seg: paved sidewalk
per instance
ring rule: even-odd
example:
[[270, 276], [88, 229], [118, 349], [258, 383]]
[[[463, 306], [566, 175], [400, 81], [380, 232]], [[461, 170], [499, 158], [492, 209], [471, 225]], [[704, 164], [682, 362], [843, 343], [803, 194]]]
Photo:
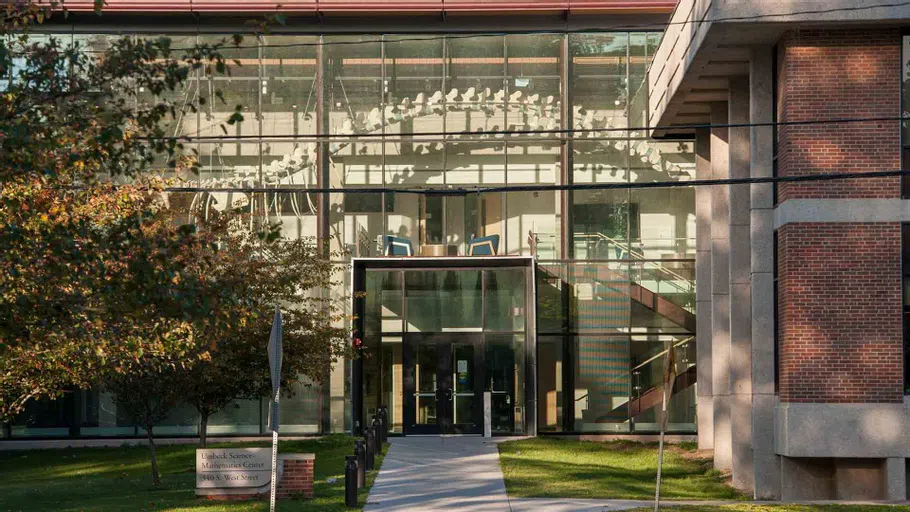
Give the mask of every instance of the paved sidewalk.
[[499, 463], [496, 443], [505, 438], [485, 439], [481, 437], [464, 436], [422, 437], [410, 436], [390, 439], [391, 445], [369, 495], [365, 512], [393, 511], [447, 511], [508, 512], [510, 507]]

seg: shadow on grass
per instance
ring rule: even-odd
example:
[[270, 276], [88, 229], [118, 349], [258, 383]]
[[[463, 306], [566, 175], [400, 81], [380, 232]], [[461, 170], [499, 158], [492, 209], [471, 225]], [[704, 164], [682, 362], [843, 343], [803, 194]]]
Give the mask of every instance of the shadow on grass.
[[[158, 452], [163, 484], [156, 488], [151, 485], [148, 448], [141, 447], [60, 449], [0, 452], [0, 510], [111, 511], [145, 511], [156, 510], [206, 512], [267, 510], [267, 503], [259, 501], [235, 502], [215, 502], [198, 498], [194, 495], [195, 477], [195, 445], [161, 446]], [[314, 488], [316, 498], [312, 500], [291, 500], [282, 502], [282, 510], [332, 511], [345, 510], [343, 502], [343, 483], [344, 455], [353, 454], [353, 437], [334, 435], [310, 440], [281, 442], [279, 449], [280, 453], [316, 453]], [[241, 444], [213, 443], [209, 447], [270, 446], [268, 441]], [[363, 489], [360, 493], [361, 506], [365, 503], [367, 492]], [[375, 477], [375, 470], [369, 480], [370, 485]]]
[[[517, 497], [584, 498], [597, 499], [649, 499], [653, 497], [657, 465], [657, 446], [626, 442], [602, 443], [555, 438], [537, 438], [509, 442], [500, 444], [500, 461], [509, 495]], [[680, 447], [672, 447], [665, 452], [662, 481], [661, 495], [669, 499], [743, 499], [742, 494], [725, 484], [723, 474], [712, 469], [710, 461], [683, 456], [686, 451]]]

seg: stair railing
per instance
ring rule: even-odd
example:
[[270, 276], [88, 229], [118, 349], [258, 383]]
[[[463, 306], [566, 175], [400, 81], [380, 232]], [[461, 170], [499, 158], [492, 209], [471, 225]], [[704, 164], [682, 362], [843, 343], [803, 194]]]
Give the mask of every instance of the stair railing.
[[[653, 264], [655, 270], [670, 277], [664, 281], [683, 293], [692, 293], [691, 280], [663, 265], [658, 260], [649, 260], [641, 253], [633, 250], [631, 246], [599, 232], [594, 233], [575, 233], [573, 238], [580, 239], [589, 239], [593, 238], [599, 242], [605, 242], [613, 245], [626, 252], [631, 259]], [[678, 284], [680, 282], [687, 283], [688, 287]]]

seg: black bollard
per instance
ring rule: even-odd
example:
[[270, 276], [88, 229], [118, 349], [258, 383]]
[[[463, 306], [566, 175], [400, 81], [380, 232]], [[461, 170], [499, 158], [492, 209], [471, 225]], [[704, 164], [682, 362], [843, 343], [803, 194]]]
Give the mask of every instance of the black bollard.
[[345, 457], [345, 505], [348, 507], [357, 507], [358, 503], [358, 497], [357, 493], [358, 485], [357, 486], [358, 470], [357, 457], [354, 455]]
[[378, 409], [377, 416], [379, 427], [380, 436], [380, 440], [379, 444], [380, 448], [387, 442], [387, 424], [384, 418], [383, 406], [379, 406]]
[[372, 428], [368, 428], [365, 433], [365, 443], [366, 447], [365, 460], [365, 470], [368, 472], [374, 470], [375, 442], [375, 435]]
[[390, 427], [389, 423], [388, 410], [388, 406], [382, 405], [384, 406], [380, 406], [380, 418], [382, 426], [383, 438], [383, 443], [388, 442], [388, 438]]
[[358, 467], [357, 475], [358, 487], [359, 488], [365, 487], [365, 474], [366, 452], [365, 441], [361, 440], [355, 440], [355, 456], [357, 457]]

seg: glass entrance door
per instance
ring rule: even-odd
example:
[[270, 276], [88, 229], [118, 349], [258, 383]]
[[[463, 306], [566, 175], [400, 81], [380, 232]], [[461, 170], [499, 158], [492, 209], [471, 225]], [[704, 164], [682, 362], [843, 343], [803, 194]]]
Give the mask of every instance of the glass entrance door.
[[478, 374], [483, 368], [480, 336], [467, 334], [411, 334], [405, 338], [404, 367], [405, 416], [404, 434], [482, 433], [482, 393], [483, 377]]

